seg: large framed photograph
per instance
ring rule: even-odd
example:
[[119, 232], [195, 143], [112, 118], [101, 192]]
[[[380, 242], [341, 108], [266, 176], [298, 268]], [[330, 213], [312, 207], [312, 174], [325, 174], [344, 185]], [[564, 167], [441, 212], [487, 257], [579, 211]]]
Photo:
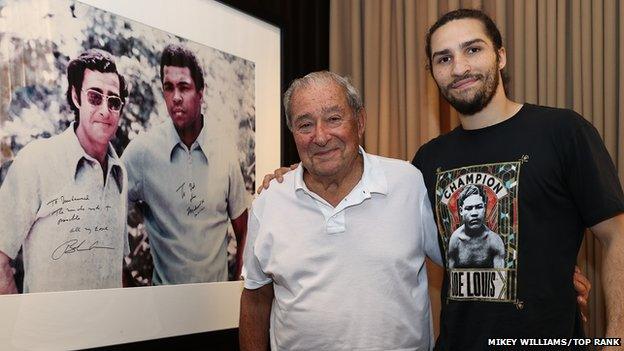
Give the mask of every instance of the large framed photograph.
[[211, 0], [186, 0], [182, 5], [164, 1], [136, 1], [0, 0], [0, 207], [0, 265], [0, 307], [5, 314], [0, 343], [11, 348], [83, 348], [236, 327], [241, 286], [239, 280], [242, 250], [236, 250], [246, 233], [247, 209], [253, 195], [256, 174], [265, 174], [279, 165], [280, 38], [279, 29]]

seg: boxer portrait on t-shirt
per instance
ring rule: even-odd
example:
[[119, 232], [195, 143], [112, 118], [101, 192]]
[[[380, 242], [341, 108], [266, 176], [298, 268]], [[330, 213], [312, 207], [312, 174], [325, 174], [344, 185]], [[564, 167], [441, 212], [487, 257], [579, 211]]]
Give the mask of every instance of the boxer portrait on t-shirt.
[[454, 231], [449, 240], [448, 257], [448, 264], [449, 268], [503, 268], [504, 264], [504, 243], [500, 236], [488, 228], [485, 223], [485, 217], [487, 205], [487, 198], [485, 193], [482, 188], [476, 185], [468, 185], [463, 189], [458, 198], [457, 202], [457, 206], [462, 224]]

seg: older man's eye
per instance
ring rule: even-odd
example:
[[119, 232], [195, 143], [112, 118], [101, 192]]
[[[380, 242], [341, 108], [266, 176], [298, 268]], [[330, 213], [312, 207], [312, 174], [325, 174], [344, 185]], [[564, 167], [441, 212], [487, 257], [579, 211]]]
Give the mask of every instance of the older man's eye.
[[310, 123], [300, 123], [302, 124], [298, 124], [297, 127], [298, 130], [306, 130], [311, 128], [312, 124]]
[[330, 123], [335, 124], [340, 123], [342, 121], [342, 117], [337, 115], [336, 115], [328, 117], [328, 120]]

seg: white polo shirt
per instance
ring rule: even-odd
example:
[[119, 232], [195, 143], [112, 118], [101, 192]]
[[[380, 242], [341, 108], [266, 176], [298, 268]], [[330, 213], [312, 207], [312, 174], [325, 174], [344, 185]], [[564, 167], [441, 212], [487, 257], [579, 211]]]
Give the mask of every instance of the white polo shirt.
[[307, 188], [303, 180], [303, 169], [301, 165], [293, 172], [286, 174], [282, 184], [272, 183], [270, 188], [262, 193], [252, 205], [244, 263], [245, 288], [254, 290], [273, 281], [275, 296], [271, 313], [270, 339], [272, 350], [430, 350], [433, 345], [430, 308], [424, 259], [426, 255], [441, 264], [435, 226], [421, 172], [407, 162], [367, 154], [362, 151], [364, 162], [364, 172], [361, 180], [335, 208]]

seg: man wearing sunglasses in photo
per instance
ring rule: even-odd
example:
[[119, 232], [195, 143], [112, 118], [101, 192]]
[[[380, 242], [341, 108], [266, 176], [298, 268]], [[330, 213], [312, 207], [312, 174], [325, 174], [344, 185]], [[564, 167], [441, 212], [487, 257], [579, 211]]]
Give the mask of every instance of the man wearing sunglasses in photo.
[[166, 121], [133, 139], [123, 153], [122, 159], [128, 171], [130, 202], [143, 202], [142, 207], [154, 265], [152, 285], [160, 285], [228, 281], [227, 243], [227, 230], [230, 222], [238, 243], [236, 277], [240, 275], [243, 245], [247, 229], [247, 195], [235, 147], [219, 136], [220, 130], [209, 129], [202, 111], [205, 82], [202, 69], [195, 54], [187, 48], [177, 44], [171, 44], [166, 47], [161, 55], [160, 72], [164, 98], [169, 116]]
[[118, 73], [113, 57], [107, 52], [91, 48], [69, 62], [67, 70], [67, 101], [75, 115], [75, 121], [61, 134], [29, 143], [17, 155], [0, 190], [0, 294], [17, 293], [10, 261], [23, 246], [24, 276], [23, 293], [122, 287], [123, 258], [128, 250], [126, 230], [127, 196], [127, 178], [124, 168], [110, 143], [115, 134], [125, 101], [128, 94], [124, 78]]

